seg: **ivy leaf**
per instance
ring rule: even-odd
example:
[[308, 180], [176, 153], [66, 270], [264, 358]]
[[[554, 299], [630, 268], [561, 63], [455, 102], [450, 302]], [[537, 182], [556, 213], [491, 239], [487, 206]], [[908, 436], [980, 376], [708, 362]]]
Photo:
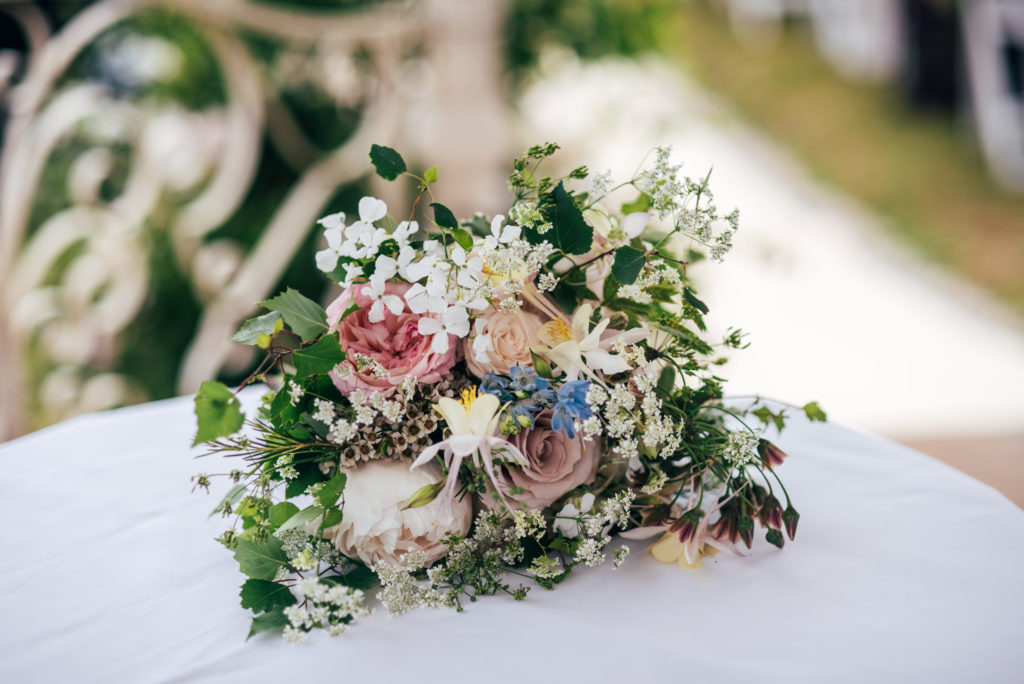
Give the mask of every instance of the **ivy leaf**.
[[279, 567], [286, 566], [288, 560], [282, 548], [282, 543], [277, 537], [269, 536], [266, 542], [258, 544], [243, 538], [237, 539], [234, 556], [239, 563], [241, 572], [247, 576], [254, 579], [272, 580], [275, 576]]
[[347, 480], [347, 475], [343, 472], [338, 472], [329, 480], [324, 485], [318, 492], [316, 496], [317, 502], [325, 509], [333, 507], [337, 502], [344, 490]]
[[820, 407], [816, 401], [812, 401], [803, 406], [803, 410], [810, 421], [816, 421], [823, 422], [827, 421], [827, 415]]
[[323, 513], [323, 509], [318, 506], [311, 506], [296, 513], [288, 518], [277, 530], [284, 531], [300, 527], [319, 518]]
[[209, 514], [208, 518], [221, 511], [224, 503], [227, 501], [232, 508], [240, 501], [247, 491], [247, 485], [240, 483], [232, 487], [214, 510]]
[[406, 171], [407, 167], [404, 160], [398, 152], [392, 148], [375, 144], [372, 144], [370, 152], [370, 159], [375, 168], [377, 174], [388, 181], [393, 180]]
[[427, 184], [431, 184], [437, 182], [438, 178], [438, 167], [435, 165], [425, 171], [424, 176], [424, 180]]
[[233, 340], [250, 345], [256, 345], [264, 349], [268, 348], [270, 339], [283, 328], [283, 322], [280, 312], [272, 311], [266, 314], [247, 320], [233, 337]]
[[293, 352], [292, 359], [296, 369], [295, 380], [304, 380], [315, 374], [327, 373], [333, 369], [347, 357], [340, 346], [338, 334], [333, 333], [323, 337], [311, 346]]
[[297, 599], [287, 586], [276, 582], [259, 579], [249, 579], [242, 585], [240, 593], [242, 607], [250, 609], [255, 613], [271, 611], [277, 608], [283, 608], [297, 603]]
[[246, 640], [262, 632], [268, 632], [281, 633], [285, 627], [289, 625], [289, 620], [284, 614], [282, 608], [278, 608], [255, 617], [252, 622], [251, 628]]
[[772, 423], [779, 431], [783, 430], [785, 426], [784, 412], [780, 411], [777, 415], [767, 407], [763, 406], [751, 412], [759, 419], [759, 421], [767, 427]]
[[201, 386], [194, 399], [197, 422], [197, 432], [192, 446], [234, 434], [241, 428], [244, 418], [240, 408], [240, 404], [229, 388], [220, 382], [206, 381]]
[[459, 228], [459, 224], [452, 211], [444, 205], [440, 203], [435, 202], [430, 205], [434, 210], [434, 220], [437, 225], [443, 228], [454, 230]]
[[552, 224], [552, 229], [542, 236], [532, 230], [524, 231], [533, 244], [545, 239], [567, 254], [584, 254], [591, 249], [593, 241], [593, 227], [586, 223], [580, 210], [575, 204], [561, 182], [551, 192], [552, 205], [547, 209], [546, 216]]
[[624, 246], [617, 249], [612, 267], [612, 273], [620, 284], [628, 285], [634, 283], [646, 263], [647, 259], [646, 253], [642, 251], [629, 246]]
[[269, 517], [271, 525], [277, 529], [300, 510], [294, 503], [288, 501], [285, 501], [272, 505], [269, 511]]
[[271, 299], [261, 302], [260, 305], [272, 311], [280, 312], [289, 328], [305, 342], [312, 340], [327, 331], [326, 312], [318, 304], [292, 288], [288, 288], [285, 292]]

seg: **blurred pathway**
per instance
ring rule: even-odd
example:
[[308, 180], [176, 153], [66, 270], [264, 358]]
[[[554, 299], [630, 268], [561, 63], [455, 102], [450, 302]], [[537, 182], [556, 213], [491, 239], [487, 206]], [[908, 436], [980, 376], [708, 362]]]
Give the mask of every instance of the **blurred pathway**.
[[[1006, 457], [996, 459], [996, 474], [971, 473], [988, 480], [1009, 478], [1019, 504], [1024, 498], [1024, 326], [984, 294], [914, 257], [887, 237], [879, 218], [814, 178], [780, 148], [741, 121], [724, 104], [659, 61], [609, 60], [584, 66], [572, 59], [549, 59], [543, 76], [522, 98], [523, 143], [557, 140], [566, 150], [563, 157], [599, 171], [610, 167], [617, 178], [628, 177], [646, 151], [657, 145], [673, 144], [675, 158], [691, 176], [702, 175], [713, 166], [711, 185], [721, 209], [740, 208], [741, 220], [733, 251], [722, 265], [704, 264], [694, 270], [699, 292], [711, 308], [709, 326], [718, 331], [734, 324], [750, 334], [751, 347], [736, 355], [726, 370], [730, 394], [760, 393], [797, 404], [816, 398], [836, 421], [911, 443], [941, 457], [942, 449], [969, 465], [981, 465], [995, 438]], [[1006, 459], [1015, 459], [1010, 470], [999, 469]]]

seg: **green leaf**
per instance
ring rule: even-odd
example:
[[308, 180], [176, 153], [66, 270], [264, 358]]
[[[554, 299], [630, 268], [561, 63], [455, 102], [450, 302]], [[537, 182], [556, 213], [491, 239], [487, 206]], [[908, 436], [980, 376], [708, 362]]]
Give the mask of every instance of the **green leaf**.
[[646, 211], [651, 207], [651, 199], [646, 193], [641, 193], [635, 201], [621, 204], [621, 210], [623, 215], [627, 215], [631, 213]]
[[300, 510], [294, 503], [288, 501], [285, 501], [272, 505], [269, 510], [269, 519], [272, 526], [277, 529]]
[[331, 479], [327, 481], [321, 489], [317, 492], [316, 499], [319, 504], [325, 509], [333, 507], [337, 502], [344, 490], [347, 480], [347, 475], [343, 472], [337, 472]]
[[301, 338], [303, 342], [308, 342], [326, 332], [328, 328], [325, 310], [315, 302], [289, 287], [285, 292], [272, 299], [260, 302], [260, 306], [281, 313], [290, 330]]
[[283, 550], [281, 541], [273, 536], [269, 536], [266, 542], [258, 544], [243, 538], [237, 539], [234, 556], [239, 563], [241, 572], [247, 576], [254, 579], [272, 580], [275, 576], [279, 567], [286, 566], [288, 560]]
[[473, 245], [473, 237], [469, 232], [461, 228], [456, 228], [451, 230], [451, 232], [457, 244], [466, 250], [470, 250]]
[[249, 579], [242, 585], [240, 593], [242, 607], [250, 609], [255, 613], [270, 611], [297, 603], [297, 599], [287, 586], [276, 582], [259, 579]]
[[337, 332], [324, 336], [311, 346], [293, 351], [292, 360], [296, 369], [295, 379], [302, 380], [316, 374], [327, 373], [333, 369], [347, 357], [340, 346]]
[[434, 500], [444, 486], [445, 481], [442, 480], [437, 482], [426, 485], [422, 487], [415, 492], [407, 499], [403, 510], [421, 507], [428, 504]]
[[612, 273], [618, 282], [622, 284], [627, 285], [634, 283], [647, 261], [647, 253], [629, 246], [624, 246], [617, 249], [612, 267]]
[[532, 364], [534, 369], [538, 376], [547, 379], [553, 378], [553, 371], [549, 363], [543, 358], [531, 349], [530, 351]]
[[353, 301], [343, 312], [339, 318], [339, 322], [344, 319], [348, 316], [361, 308], [359, 304]]
[[240, 483], [232, 487], [214, 510], [210, 513], [208, 517], [211, 517], [222, 510], [223, 502], [228, 502], [233, 507], [240, 501], [247, 491], [247, 485]]
[[309, 486], [322, 481], [323, 475], [316, 464], [309, 462], [298, 463], [298, 461], [295, 466], [299, 473], [298, 477], [288, 481], [285, 490], [285, 497], [289, 499], [303, 494]]
[[406, 171], [407, 167], [401, 155], [395, 150], [389, 147], [373, 144], [370, 151], [370, 159], [375, 168], [377, 174], [388, 181], [393, 180]]
[[823, 422], [827, 421], [827, 415], [820, 407], [816, 401], [812, 401], [803, 406], [803, 410], [809, 420]]
[[343, 511], [335, 508], [327, 511], [320, 525], [324, 529], [332, 527], [341, 523], [343, 519]]
[[670, 365], [666, 365], [660, 372], [657, 384], [657, 389], [665, 396], [670, 396], [675, 387], [676, 373], [675, 368]]
[[308, 523], [318, 519], [324, 513], [322, 508], [314, 505], [306, 508], [296, 513], [287, 519], [277, 530], [284, 531], [304, 526]]
[[584, 254], [591, 249], [593, 241], [593, 228], [584, 219], [581, 211], [575, 204], [561, 182], [551, 192], [552, 205], [547, 209], [546, 216], [552, 224], [552, 229], [542, 236], [531, 229], [524, 231], [530, 241], [536, 243], [546, 239], [566, 254]]
[[282, 632], [285, 627], [289, 625], [289, 619], [284, 615], [283, 609], [279, 608], [258, 616], [253, 619], [250, 631], [246, 640], [262, 632], [269, 632], [278, 633]]
[[710, 311], [706, 304], [697, 297], [691, 288], [685, 287], [683, 293], [684, 299], [692, 306], [699, 310], [701, 313], [706, 314]]
[[459, 228], [459, 224], [452, 211], [444, 205], [436, 202], [430, 205], [434, 210], [434, 220], [437, 225], [441, 227], [453, 230]]
[[[283, 322], [280, 312], [272, 311], [266, 314], [247, 320], [233, 337], [233, 340], [250, 345], [255, 345], [265, 349], [269, 344], [270, 339], [283, 328]], [[262, 344], [265, 340], [266, 344]]]
[[431, 184], [437, 182], [438, 178], [438, 167], [435, 165], [425, 171], [424, 175], [424, 179], [427, 184]]
[[275, 427], [282, 430], [288, 430], [298, 421], [301, 416], [301, 404], [293, 406], [291, 400], [288, 390], [287, 384], [277, 391], [270, 406], [270, 413], [271, 419]]
[[234, 434], [241, 428], [244, 421], [239, 402], [228, 387], [219, 382], [205, 381], [201, 386], [194, 400], [197, 423], [197, 432], [192, 446]]
[[342, 575], [327, 576], [320, 578], [322, 582], [332, 585], [342, 585], [364, 590], [369, 589], [377, 579], [375, 572], [364, 566], [357, 566], [350, 571]]

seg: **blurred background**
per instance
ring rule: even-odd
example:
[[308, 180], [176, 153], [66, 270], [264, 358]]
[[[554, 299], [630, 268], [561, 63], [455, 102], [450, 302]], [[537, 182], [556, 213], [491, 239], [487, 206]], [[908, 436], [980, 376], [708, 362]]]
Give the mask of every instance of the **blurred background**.
[[367, 176], [370, 143], [391, 144], [417, 167], [440, 166], [439, 197], [460, 216], [508, 210], [505, 178], [512, 156], [531, 144], [553, 139], [565, 148], [557, 159], [628, 177], [651, 147], [669, 144], [689, 175], [711, 173], [719, 206], [741, 209], [736, 248], [723, 265], [701, 264], [693, 273], [717, 330], [741, 326], [752, 344], [727, 367], [731, 393], [761, 393], [799, 405], [816, 398], [836, 421], [906, 443], [983, 479], [1024, 506], [1024, 3], [1008, 0], [449, 0], [104, 0], [59, 2], [0, 0], [0, 375], [0, 441], [83, 412], [180, 395], [210, 376], [237, 382], [254, 366], [252, 351], [228, 341], [255, 303], [288, 284], [323, 302], [333, 294], [312, 261], [321, 239], [313, 221], [331, 211], [354, 211], [359, 196], [375, 193], [400, 213], [411, 189]]

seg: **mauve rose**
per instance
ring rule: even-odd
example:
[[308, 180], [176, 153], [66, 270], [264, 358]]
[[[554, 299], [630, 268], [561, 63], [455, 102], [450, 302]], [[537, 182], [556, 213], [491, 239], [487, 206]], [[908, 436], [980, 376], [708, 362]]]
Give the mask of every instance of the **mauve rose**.
[[[449, 349], [441, 355], [431, 350], [431, 338], [419, 335], [418, 322], [422, 316], [406, 310], [397, 316], [386, 308], [384, 321], [370, 322], [368, 316], [373, 300], [362, 292], [367, 284], [354, 284], [347, 289], [325, 309], [330, 331], [338, 330], [340, 343], [349, 358], [345, 362], [352, 370], [345, 378], [334, 372], [330, 374], [336, 386], [345, 395], [356, 389], [390, 394], [407, 376], [411, 376], [421, 383], [435, 383], [447, 374], [455, 362], [456, 337], [450, 335]], [[356, 353], [371, 357], [391, 373], [387, 378], [375, 378], [369, 370], [361, 372], [356, 369], [353, 358]], [[402, 296], [410, 286], [406, 283], [388, 282], [384, 294]], [[361, 308], [339, 321], [341, 316], [354, 300]]]
[[[466, 338], [463, 343], [463, 349], [469, 371], [477, 377], [482, 377], [491, 371], [504, 375], [508, 375], [512, 366], [516, 365], [532, 367], [530, 347], [539, 345], [538, 331], [543, 323], [541, 317], [531, 312], [522, 309], [518, 311], [507, 313], [491, 310], [480, 317], [486, 321], [485, 327]], [[488, 361], [483, 363], [477, 360], [472, 346], [477, 332], [490, 335], [492, 349], [486, 353]]]
[[[506, 497], [513, 504], [521, 503], [532, 509], [547, 507], [569, 491], [591, 480], [595, 474], [600, 456], [599, 445], [597, 439], [585, 442], [579, 433], [573, 440], [551, 427], [551, 409], [545, 409], [536, 415], [533, 427], [509, 438], [530, 462], [528, 466], [502, 468], [499, 475]], [[509, 494], [507, 487], [522, 487], [523, 493]], [[494, 498], [485, 496], [484, 501], [490, 503]]]

